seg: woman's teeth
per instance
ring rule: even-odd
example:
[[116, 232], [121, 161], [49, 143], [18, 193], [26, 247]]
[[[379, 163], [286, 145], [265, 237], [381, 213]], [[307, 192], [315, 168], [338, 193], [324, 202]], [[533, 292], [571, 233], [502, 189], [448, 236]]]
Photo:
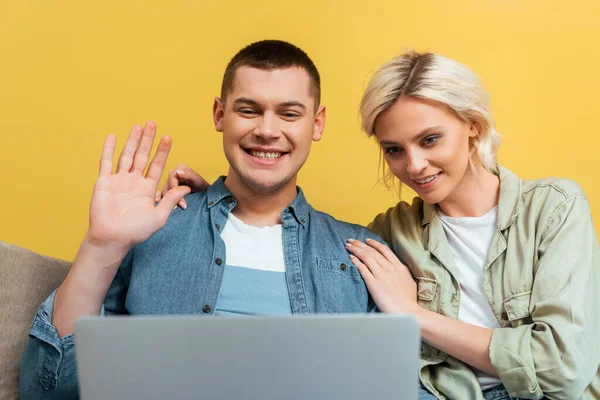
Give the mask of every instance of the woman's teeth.
[[250, 153], [252, 156], [260, 158], [275, 159], [281, 157], [281, 153], [275, 152], [264, 152], [252, 150], [251, 149]]
[[431, 177], [420, 180], [416, 180], [414, 181], [420, 184], [424, 184], [429, 182], [436, 178], [439, 174], [438, 172], [438, 174], [431, 176]]

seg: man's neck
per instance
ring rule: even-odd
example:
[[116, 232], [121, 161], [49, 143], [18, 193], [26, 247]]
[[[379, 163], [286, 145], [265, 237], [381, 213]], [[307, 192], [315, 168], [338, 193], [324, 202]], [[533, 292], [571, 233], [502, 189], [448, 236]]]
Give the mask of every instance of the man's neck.
[[246, 224], [259, 227], [272, 226], [282, 223], [281, 218], [281, 213], [295, 198], [297, 194], [295, 177], [283, 187], [274, 192], [264, 193], [253, 189], [244, 184], [231, 169], [228, 176], [225, 181], [225, 185], [236, 200], [236, 206], [232, 212], [235, 216]]

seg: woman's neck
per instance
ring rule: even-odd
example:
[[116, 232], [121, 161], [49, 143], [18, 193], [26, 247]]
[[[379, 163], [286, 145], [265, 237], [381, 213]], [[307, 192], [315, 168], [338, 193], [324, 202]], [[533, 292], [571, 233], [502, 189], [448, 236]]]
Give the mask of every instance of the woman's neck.
[[454, 190], [448, 197], [438, 204], [443, 213], [451, 217], [478, 217], [486, 214], [498, 204], [500, 185], [500, 180], [498, 176], [488, 171], [480, 165], [476, 167], [477, 176], [476, 177], [469, 166], [462, 180]]

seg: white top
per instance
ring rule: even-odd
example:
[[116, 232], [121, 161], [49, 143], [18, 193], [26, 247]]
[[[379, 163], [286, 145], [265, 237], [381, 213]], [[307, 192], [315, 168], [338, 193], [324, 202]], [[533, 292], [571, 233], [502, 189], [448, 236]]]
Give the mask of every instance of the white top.
[[[469, 217], [453, 218], [446, 215], [438, 208], [438, 213], [459, 274], [458, 279], [460, 287], [460, 303], [458, 315], [458, 320], [474, 325], [494, 329], [500, 326], [483, 292], [484, 267], [491, 242], [496, 231], [497, 209], [496, 207], [481, 217]], [[473, 369], [476, 374], [482, 390], [488, 389], [501, 384], [501, 380], [477, 369]]]
[[215, 315], [274, 315], [291, 314], [291, 308], [286, 278], [282, 236], [282, 225], [277, 225], [270, 227], [255, 227], [245, 223], [230, 213], [226, 224], [221, 234], [226, 246], [226, 253], [223, 277], [215, 311]]

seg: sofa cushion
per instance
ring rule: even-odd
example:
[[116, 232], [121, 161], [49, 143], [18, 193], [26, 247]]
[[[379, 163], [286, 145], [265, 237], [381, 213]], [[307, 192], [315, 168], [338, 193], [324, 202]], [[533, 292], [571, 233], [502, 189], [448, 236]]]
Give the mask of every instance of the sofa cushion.
[[68, 262], [40, 255], [28, 250], [0, 241], [0, 388], [0, 400], [11, 399], [18, 399], [19, 373], [19, 367], [21, 356], [28, 337], [27, 332], [35, 315], [37, 308], [50, 293], [61, 284], [67, 273], [70, 266]]

